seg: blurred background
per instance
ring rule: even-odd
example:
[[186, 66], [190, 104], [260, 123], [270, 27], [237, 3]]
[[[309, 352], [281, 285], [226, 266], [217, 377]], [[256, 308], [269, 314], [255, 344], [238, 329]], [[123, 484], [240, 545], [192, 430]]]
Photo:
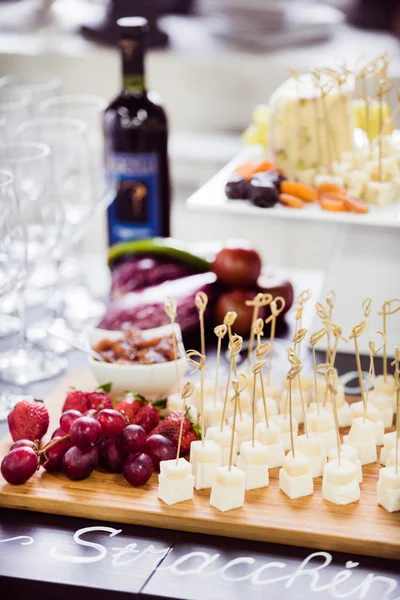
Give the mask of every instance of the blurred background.
[[[399, 66], [400, 6], [397, 0], [322, 0], [313, 2], [301, 0], [0, 0], [0, 75], [30, 76], [33, 80], [47, 82], [54, 76], [60, 79], [53, 90], [42, 90], [42, 97], [73, 93], [97, 95], [109, 100], [119, 91], [121, 83], [119, 55], [116, 45], [115, 20], [121, 16], [144, 15], [151, 24], [150, 47], [146, 69], [149, 88], [157, 91], [161, 96], [169, 118], [170, 132], [170, 153], [173, 193], [172, 234], [179, 238], [201, 238], [199, 227], [188, 229], [184, 201], [234, 156], [242, 146], [241, 133], [248, 125], [254, 105], [267, 102], [272, 91], [287, 78], [287, 66], [302, 72], [313, 67], [334, 64], [343, 59], [352, 64], [361, 56], [368, 58], [387, 51], [392, 58], [390, 76], [396, 77]], [[85, 248], [93, 252], [106, 249], [106, 238], [104, 213], [93, 220], [86, 236]]]

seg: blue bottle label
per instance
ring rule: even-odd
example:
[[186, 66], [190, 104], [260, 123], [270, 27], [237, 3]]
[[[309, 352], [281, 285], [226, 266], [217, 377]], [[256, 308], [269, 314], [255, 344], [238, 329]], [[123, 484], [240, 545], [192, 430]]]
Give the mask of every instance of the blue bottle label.
[[157, 153], [114, 153], [107, 156], [107, 169], [108, 175], [115, 185], [116, 195], [114, 200], [108, 209], [108, 219], [109, 241], [110, 245], [127, 240], [153, 237], [160, 235], [161, 223], [159, 189], [159, 162]]

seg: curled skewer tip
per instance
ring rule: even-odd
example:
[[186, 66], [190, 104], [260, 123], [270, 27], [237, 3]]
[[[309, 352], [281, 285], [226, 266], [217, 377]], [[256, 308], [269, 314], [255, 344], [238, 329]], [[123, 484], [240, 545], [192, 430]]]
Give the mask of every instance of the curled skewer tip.
[[292, 380], [297, 377], [300, 373], [302, 369], [302, 365], [300, 364], [296, 364], [298, 365], [293, 365], [289, 370], [287, 374], [287, 378], [288, 380]]
[[267, 362], [268, 361], [260, 359], [256, 361], [252, 368], [252, 373], [256, 375], [260, 373]]
[[303, 341], [307, 334], [307, 329], [303, 328], [301, 328], [294, 335], [292, 340], [294, 344], [298, 344]]
[[276, 318], [281, 314], [284, 309], [286, 305], [285, 299], [283, 297], [277, 296], [279, 297], [274, 298], [270, 304], [271, 315], [267, 318], [265, 319], [265, 323], [268, 324], [275, 318]]
[[318, 330], [312, 334], [311, 333], [310, 339], [309, 341], [311, 346], [315, 345], [324, 338], [327, 333], [327, 332], [326, 328], [320, 328], [322, 329]]
[[291, 365], [300, 365], [301, 363], [301, 361], [294, 349], [290, 348], [287, 350], [288, 354], [288, 359]]
[[262, 318], [258, 318], [254, 323], [253, 328], [253, 333], [257, 336], [263, 335], [264, 322]]
[[243, 343], [243, 339], [242, 337], [237, 335], [233, 335], [228, 347], [230, 356], [231, 358], [235, 357], [239, 355], [242, 349]]
[[368, 318], [371, 313], [372, 299], [372, 298], [367, 297], [362, 303], [363, 313], [366, 318]]
[[204, 312], [206, 309], [208, 302], [208, 298], [207, 294], [203, 291], [200, 291], [196, 293], [195, 300], [195, 305], [199, 312]]
[[194, 386], [192, 382], [187, 382], [184, 386], [181, 392], [181, 395], [182, 399], [187, 399], [193, 394], [194, 390]]
[[272, 294], [268, 293], [263, 293], [259, 292], [252, 300], [246, 300], [245, 302], [246, 306], [260, 307], [264, 307], [271, 303], [273, 299], [273, 298]]
[[232, 327], [235, 322], [237, 317], [237, 313], [233, 311], [228, 311], [230, 312], [227, 312], [224, 318], [223, 323], [229, 327], [229, 326]]
[[264, 358], [271, 350], [271, 344], [270, 342], [266, 342], [262, 344], [261, 344], [257, 347], [255, 352], [256, 356], [257, 359], [260, 360]]
[[[206, 361], [206, 357], [198, 351], [193, 349], [186, 351], [186, 359], [189, 364], [194, 367], [194, 369], [193, 373], [197, 370], [207, 370], [207, 367], [205, 365]], [[198, 358], [197, 362], [194, 357]]]
[[367, 321], [363, 321], [354, 327], [353, 328], [350, 337], [350, 339], [353, 339], [358, 337], [367, 329], [368, 325]]
[[214, 328], [214, 333], [217, 337], [218, 338], [223, 339], [227, 332], [227, 326], [226, 324], [222, 324], [217, 326]]
[[334, 307], [336, 300], [336, 294], [334, 290], [330, 289], [326, 298], [326, 302], [328, 306], [332, 311]]
[[174, 322], [176, 318], [177, 314], [177, 305], [175, 299], [169, 296], [168, 295], [165, 299], [164, 304], [164, 310], [167, 316], [170, 318], [171, 322]]
[[235, 393], [236, 396], [240, 395], [247, 387], [247, 376], [242, 373], [237, 377], [232, 380], [232, 383]]
[[[381, 311], [378, 314], [382, 316], [385, 315], [392, 315], [396, 313], [400, 310], [400, 298], [394, 298], [392, 299], [387, 300], [383, 303]], [[395, 305], [393, 309], [392, 307], [393, 303]]]
[[327, 385], [328, 390], [334, 394], [335, 395], [337, 394], [338, 388], [338, 377], [337, 373], [335, 369], [331, 367], [328, 367], [325, 372], [325, 377]]
[[307, 289], [309, 290], [303, 290], [299, 295], [296, 301], [301, 307], [303, 305], [311, 298], [312, 294], [311, 290]]
[[[370, 338], [368, 342], [368, 344], [370, 352], [370, 358], [373, 358], [381, 351], [385, 344], [386, 338], [385, 334], [381, 331], [376, 331]], [[382, 344], [377, 348], [375, 342], [373, 338], [374, 335], [378, 335], [381, 336], [382, 340]]]

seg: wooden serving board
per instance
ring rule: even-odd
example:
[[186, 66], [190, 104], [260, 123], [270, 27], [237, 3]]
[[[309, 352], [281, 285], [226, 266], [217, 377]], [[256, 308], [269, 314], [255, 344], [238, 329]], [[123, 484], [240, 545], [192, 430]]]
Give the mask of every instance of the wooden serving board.
[[[379, 466], [374, 464], [363, 467], [364, 481], [361, 485], [361, 501], [345, 506], [336, 506], [322, 499], [321, 490], [321, 478], [314, 480], [314, 495], [291, 501], [279, 488], [278, 478], [279, 468], [270, 470], [270, 484], [267, 488], [246, 492], [244, 507], [223, 514], [209, 505], [210, 490], [195, 491], [193, 500], [168, 507], [157, 499], [157, 475], [153, 475], [150, 481], [141, 488], [133, 488], [119, 475], [95, 471], [88, 479], [77, 482], [70, 481], [63, 474], [49, 474], [42, 470], [23, 486], [10, 486], [0, 477], [0, 506], [70, 516], [171, 529], [313, 548], [330, 551], [339, 551], [395, 559], [400, 558], [400, 513], [390, 514], [377, 504], [376, 493]], [[84, 389], [93, 387], [94, 382], [91, 374], [84, 369], [70, 372], [45, 400], [51, 416], [50, 432], [56, 428], [62, 403], [69, 385]], [[4, 456], [10, 444], [10, 437], [0, 441], [0, 459]]]

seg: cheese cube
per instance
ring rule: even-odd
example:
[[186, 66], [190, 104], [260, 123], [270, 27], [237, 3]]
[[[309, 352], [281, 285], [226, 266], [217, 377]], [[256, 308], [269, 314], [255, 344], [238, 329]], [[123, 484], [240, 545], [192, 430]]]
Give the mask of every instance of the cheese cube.
[[242, 507], [244, 503], [246, 479], [245, 473], [233, 465], [230, 471], [228, 466], [221, 466], [217, 470], [212, 488], [210, 499], [210, 505], [223, 512]]
[[[294, 418], [297, 420], [298, 424], [304, 424], [304, 413], [301, 400], [301, 393], [299, 389], [292, 389], [292, 410]], [[282, 397], [280, 407], [282, 413], [286, 412], [286, 406], [289, 413], [289, 406], [288, 389], [282, 393]], [[304, 406], [307, 407], [309, 400], [309, 392], [304, 390], [303, 389], [302, 394], [303, 394]]]
[[175, 459], [160, 462], [160, 473], [158, 477], [159, 483], [157, 497], [167, 505], [171, 505], [188, 500], [193, 498], [194, 477], [191, 473], [191, 465], [183, 458], [179, 458], [177, 465]]
[[264, 390], [266, 397], [270, 397], [276, 400], [280, 399], [281, 391], [281, 387], [278, 382], [275, 381], [271, 379], [271, 381], [269, 385], [267, 379], [265, 379], [264, 384]]
[[[349, 444], [342, 444], [341, 449], [341, 459], [345, 459], [352, 462], [356, 465], [356, 479], [360, 484], [363, 480], [362, 467], [361, 463], [358, 459], [357, 451], [355, 447], [354, 447]], [[329, 451], [328, 456], [328, 461], [332, 460], [337, 459], [338, 455], [337, 446], [335, 446]]]
[[369, 159], [370, 155], [369, 147], [362, 147], [364, 148], [359, 148], [354, 152], [345, 152], [341, 153], [341, 160], [344, 162], [350, 162], [356, 170], [360, 170], [364, 168], [366, 163]]
[[221, 422], [223, 411], [223, 404], [220, 402], [215, 405], [212, 403], [206, 404], [204, 407], [204, 415], [205, 429], [211, 426], [216, 426], [221, 424]]
[[190, 461], [195, 481], [194, 486], [196, 490], [209, 488], [212, 486], [217, 468], [222, 464], [222, 450], [218, 444], [212, 440], [204, 440], [204, 444], [202, 440], [196, 440], [191, 443], [190, 452]]
[[267, 448], [257, 441], [254, 442], [254, 446], [252, 441], [247, 441], [242, 443], [236, 466], [245, 472], [246, 478], [246, 490], [250, 490], [268, 486], [269, 482], [268, 465], [268, 459]]
[[[237, 436], [236, 449], [239, 453], [241, 444], [246, 441], [250, 441], [252, 434], [252, 419], [249, 414], [242, 413], [242, 418], [240, 418], [238, 414], [236, 417], [235, 429]], [[229, 417], [228, 423], [231, 428], [233, 424], [233, 417]]]
[[[302, 390], [304, 392], [310, 392], [313, 387], [313, 379], [311, 375], [301, 374], [300, 378]], [[292, 390], [299, 390], [299, 381], [296, 377], [292, 382]], [[283, 388], [287, 391], [289, 388], [289, 381], [285, 377]], [[304, 398], [308, 398], [308, 394], [305, 394]]]
[[396, 440], [397, 436], [396, 431], [385, 433], [383, 440], [383, 447], [380, 454], [380, 461], [382, 465], [386, 466], [387, 461], [391, 450], [395, 448]]
[[[368, 403], [366, 414], [367, 419], [373, 423], [374, 423], [374, 434], [375, 440], [377, 445], [383, 445], [384, 427], [383, 423], [380, 419], [380, 413], [376, 407], [372, 404]], [[361, 400], [352, 404], [351, 408], [353, 419], [360, 418], [364, 415], [364, 404]]]
[[311, 433], [308, 437], [304, 434], [296, 438], [296, 447], [307, 459], [310, 465], [312, 476], [314, 478], [323, 476], [324, 465], [326, 464], [326, 454], [321, 441], [320, 438]]
[[395, 392], [395, 381], [393, 375], [389, 374], [386, 377], [386, 382], [383, 375], [380, 375], [374, 378], [374, 390], [379, 393], [386, 394], [392, 396]]
[[378, 504], [380, 505], [389, 512], [400, 511], [400, 468], [396, 474], [395, 467], [388, 466], [380, 469], [379, 476], [379, 480], [377, 486], [377, 496]]
[[[275, 399], [271, 397], [266, 397], [266, 408], [268, 417], [278, 414], [278, 407], [277, 403]], [[264, 407], [264, 403], [262, 398], [256, 401], [256, 410], [257, 416], [259, 421], [265, 421]]]
[[369, 393], [368, 402], [377, 408], [379, 412], [379, 417], [383, 424], [385, 428], [391, 427], [393, 422], [393, 413], [392, 399], [389, 395], [377, 393], [378, 392], [371, 391]]
[[354, 420], [348, 436], [344, 436], [343, 441], [345, 443], [349, 443], [357, 449], [358, 458], [363, 466], [377, 461], [376, 441], [374, 436], [375, 432], [374, 424], [368, 420], [364, 421], [363, 418], [358, 418]]
[[257, 423], [255, 431], [255, 436], [257, 440], [266, 447], [268, 460], [268, 468], [282, 467], [285, 456], [284, 444], [283, 444], [281, 431], [278, 425], [274, 421], [270, 420], [269, 423], [269, 427], [267, 428], [265, 423]]
[[[390, 452], [388, 458], [386, 462], [386, 466], [396, 466], [396, 449], [395, 447], [390, 450]], [[399, 460], [398, 458], [399, 463], [399, 467], [398, 467], [400, 470], [400, 441], [399, 443], [399, 447], [398, 452]]]
[[325, 500], [338, 505], [344, 505], [360, 500], [360, 491], [359, 484], [357, 480], [357, 469], [354, 463], [343, 458], [339, 464], [338, 460], [334, 459], [326, 464], [324, 470], [322, 486], [322, 495]]
[[[208, 428], [206, 432], [206, 439], [212, 440], [216, 442], [220, 447], [222, 451], [222, 465], [228, 465], [229, 461], [231, 439], [232, 433], [232, 429], [228, 425], [224, 425], [221, 432], [220, 426], [213, 426]], [[233, 459], [232, 457], [233, 464], [236, 464], [237, 454], [236, 450], [237, 444], [237, 435], [235, 432], [234, 437], [234, 442]]]
[[[280, 414], [271, 417], [271, 421], [275, 422], [279, 427], [281, 429], [282, 439], [285, 451], [291, 450], [290, 422], [289, 415]], [[295, 439], [297, 437], [298, 427], [298, 423], [295, 417], [293, 419], [293, 435]]]
[[364, 198], [367, 203], [378, 206], [382, 207], [387, 206], [391, 204], [396, 200], [397, 196], [397, 190], [395, 185], [390, 182], [385, 182], [371, 181], [366, 184], [364, 192]]
[[349, 195], [355, 197], [361, 197], [366, 186], [369, 180], [369, 175], [365, 171], [359, 170], [352, 170], [344, 173], [344, 181], [346, 189]]
[[[394, 178], [398, 177], [400, 175], [399, 164], [399, 159], [398, 155], [391, 155], [393, 156], [384, 157], [381, 162], [382, 182], [392, 182]], [[370, 180], [378, 182], [380, 179], [380, 161], [378, 160], [367, 161], [365, 166], [365, 170]]]
[[291, 452], [289, 452], [285, 459], [283, 466], [280, 470], [279, 475], [279, 482], [280, 488], [289, 498], [294, 499], [313, 494], [313, 481], [310, 466], [305, 456], [298, 452], [297, 451], [295, 457], [293, 457]]
[[[209, 379], [205, 379], [204, 384], [204, 405], [209, 404], [214, 402], [215, 381]], [[191, 402], [197, 409], [200, 413], [201, 401], [201, 389], [200, 382], [196, 382], [194, 386], [194, 392], [191, 398]], [[220, 390], [217, 390], [217, 400], [221, 402], [221, 395]]]

